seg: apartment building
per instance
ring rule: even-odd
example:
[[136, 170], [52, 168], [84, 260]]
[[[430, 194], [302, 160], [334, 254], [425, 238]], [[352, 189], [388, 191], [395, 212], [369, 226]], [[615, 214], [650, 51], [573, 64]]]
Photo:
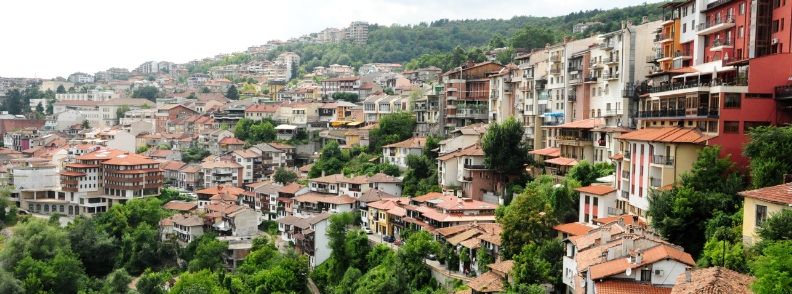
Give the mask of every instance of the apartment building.
[[214, 160], [209, 160], [205, 161], [200, 164], [200, 169], [203, 176], [203, 187], [211, 187], [225, 185], [231, 185], [236, 187], [241, 186], [244, 182], [243, 166], [233, 160], [219, 159]]
[[490, 61], [476, 64], [472, 64], [468, 63], [447, 72], [442, 75], [442, 81], [445, 86], [445, 115], [446, 131], [472, 124], [488, 122], [488, 106], [490, 91], [490, 83], [489, 76], [498, 73], [504, 66]]
[[347, 93], [356, 94], [360, 95], [360, 88], [362, 84], [362, 80], [358, 77], [338, 77], [336, 78], [332, 78], [321, 81], [321, 90], [322, 96], [328, 99], [331, 98], [334, 93]]
[[114, 149], [101, 149], [79, 156], [74, 162], [65, 164], [64, 169], [60, 174], [61, 192], [70, 202], [79, 205], [79, 211], [73, 214], [93, 214], [106, 211], [111, 205], [125, 202], [132, 199], [159, 195], [164, 181], [163, 171], [160, 167], [160, 163], [144, 156]]
[[[522, 74], [520, 78], [517, 91], [521, 92], [523, 100], [519, 102], [523, 104], [522, 108], [523, 122], [525, 129], [525, 135], [527, 143], [531, 149], [537, 149], [544, 148], [545, 141], [540, 128], [542, 124], [543, 114], [549, 112], [546, 102], [549, 96], [545, 89], [547, 82], [547, 53], [543, 50], [535, 50], [529, 54], [518, 56], [515, 59]], [[540, 102], [545, 102], [542, 103], [540, 108]]]
[[522, 123], [523, 119], [522, 112], [524, 106], [523, 99], [523, 93], [517, 90], [519, 79], [523, 74], [515, 64], [508, 64], [497, 73], [490, 76], [490, 90], [488, 108], [489, 112], [488, 117], [490, 123], [501, 123], [511, 117], [514, 117], [518, 122]]
[[484, 202], [499, 204], [502, 200], [497, 195], [496, 190], [499, 184], [499, 176], [494, 171], [487, 168], [484, 164], [484, 153], [479, 144], [474, 144], [464, 148], [441, 155], [437, 158], [438, 164], [438, 177], [439, 185], [446, 191], [457, 193], [461, 196]]
[[656, 189], [666, 189], [678, 180], [680, 176], [691, 169], [698, 156], [699, 151], [713, 138], [696, 128], [666, 127], [651, 127], [637, 130], [618, 136], [623, 153], [616, 154], [616, 186], [618, 198], [615, 208], [628, 213], [645, 217], [652, 191]]
[[417, 136], [438, 135], [442, 134], [443, 126], [443, 118], [441, 110], [441, 105], [444, 101], [441, 97], [443, 93], [443, 89], [441, 85], [436, 85], [430, 90], [424, 91], [424, 95], [418, 99], [414, 99], [411, 107], [416, 119], [416, 125], [415, 132]]
[[57, 166], [50, 163], [49, 160], [41, 158], [22, 158], [11, 160], [10, 170], [12, 179], [13, 189], [11, 199], [19, 203], [19, 207], [28, 211], [43, 214], [58, 213], [74, 215], [78, 207], [66, 198], [62, 193], [58, 193], [60, 184]]

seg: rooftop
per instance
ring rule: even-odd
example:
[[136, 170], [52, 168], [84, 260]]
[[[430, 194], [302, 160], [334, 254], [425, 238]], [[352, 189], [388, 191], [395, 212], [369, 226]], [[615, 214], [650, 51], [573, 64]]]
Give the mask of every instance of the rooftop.
[[784, 184], [740, 192], [738, 194], [744, 197], [756, 199], [778, 204], [785, 205], [792, 204], [792, 183]]
[[711, 136], [705, 135], [698, 129], [673, 127], [665, 127], [661, 128], [646, 128], [623, 134], [618, 136], [617, 139], [623, 140], [636, 141], [661, 142], [668, 143], [686, 143], [701, 144], [712, 138]]
[[688, 273], [679, 275], [675, 285], [671, 291], [672, 294], [699, 293], [705, 294], [712, 293], [748, 294], [753, 293], [750, 288], [754, 278], [744, 274], [721, 267], [710, 267], [708, 268], [701, 268], [693, 270]]

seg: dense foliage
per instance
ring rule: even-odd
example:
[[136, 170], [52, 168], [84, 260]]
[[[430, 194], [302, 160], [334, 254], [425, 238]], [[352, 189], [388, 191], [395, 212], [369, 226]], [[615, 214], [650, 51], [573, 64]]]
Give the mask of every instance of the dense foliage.
[[245, 118], [238, 121], [234, 128], [234, 137], [252, 144], [257, 144], [263, 142], [271, 142], [276, 140], [277, 133], [275, 129], [277, 123], [268, 118], [257, 121]]
[[134, 98], [142, 98], [147, 99], [151, 101], [156, 101], [156, 98], [158, 98], [160, 94], [158, 88], [153, 86], [143, 86], [138, 88], [133, 91], [131, 97]]
[[749, 131], [750, 141], [744, 146], [744, 154], [751, 159], [750, 164], [752, 187], [759, 188], [780, 184], [784, 181], [783, 176], [788, 174], [792, 174], [792, 154], [787, 151], [792, 150], [792, 126], [784, 127], [761, 127], [755, 128]]
[[602, 162], [592, 164], [588, 161], [582, 160], [578, 164], [571, 168], [567, 174], [567, 177], [577, 180], [582, 186], [588, 186], [596, 182], [596, 179], [602, 177], [614, 174], [614, 166], [608, 163]]
[[381, 117], [377, 126], [369, 131], [369, 151], [375, 153], [381, 152], [382, 146], [402, 141], [412, 137], [416, 124], [415, 116], [408, 112], [398, 112], [396, 113], [388, 114]]

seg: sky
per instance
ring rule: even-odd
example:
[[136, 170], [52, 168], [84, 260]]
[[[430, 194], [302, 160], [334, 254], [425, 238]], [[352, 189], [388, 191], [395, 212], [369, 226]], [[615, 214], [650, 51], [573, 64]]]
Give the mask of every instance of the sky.
[[284, 40], [332, 27], [342, 28], [357, 20], [383, 25], [400, 24], [414, 24], [441, 19], [479, 19], [498, 18], [507, 19], [517, 15], [556, 16], [582, 10], [614, 8], [640, 4], [644, 1], [614, 0], [356, 0], [317, 0], [253, 1], [231, 0], [216, 1], [198, 0], [137, 0], [133, 1], [53, 0], [26, 0], [22, 1], [3, 1], [0, 27], [0, 77], [31, 77], [44, 78], [65, 77], [74, 72], [94, 73], [112, 67], [123, 67], [133, 69], [143, 62], [151, 60], [182, 63], [222, 53], [240, 52], [252, 45], [259, 45], [274, 39]]

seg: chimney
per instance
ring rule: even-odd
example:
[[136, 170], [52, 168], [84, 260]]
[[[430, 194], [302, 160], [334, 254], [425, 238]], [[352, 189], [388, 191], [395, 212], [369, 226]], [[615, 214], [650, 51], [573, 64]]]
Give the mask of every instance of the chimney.
[[642, 261], [642, 255], [641, 251], [638, 251], [636, 254], [635, 258], [635, 262], [636, 264], [640, 264]]
[[600, 230], [601, 234], [600, 241], [601, 239], [601, 244], [603, 244], [603, 245], [609, 242], [610, 240], [610, 235], [609, 231], [605, 230]]
[[685, 271], [685, 281], [688, 283], [692, 282], [692, 274], [690, 269], [689, 269]]
[[625, 255], [629, 255], [632, 250], [633, 250], [634, 246], [634, 242], [635, 242], [633, 238], [626, 237], [623, 239], [622, 248], [622, 254]]

